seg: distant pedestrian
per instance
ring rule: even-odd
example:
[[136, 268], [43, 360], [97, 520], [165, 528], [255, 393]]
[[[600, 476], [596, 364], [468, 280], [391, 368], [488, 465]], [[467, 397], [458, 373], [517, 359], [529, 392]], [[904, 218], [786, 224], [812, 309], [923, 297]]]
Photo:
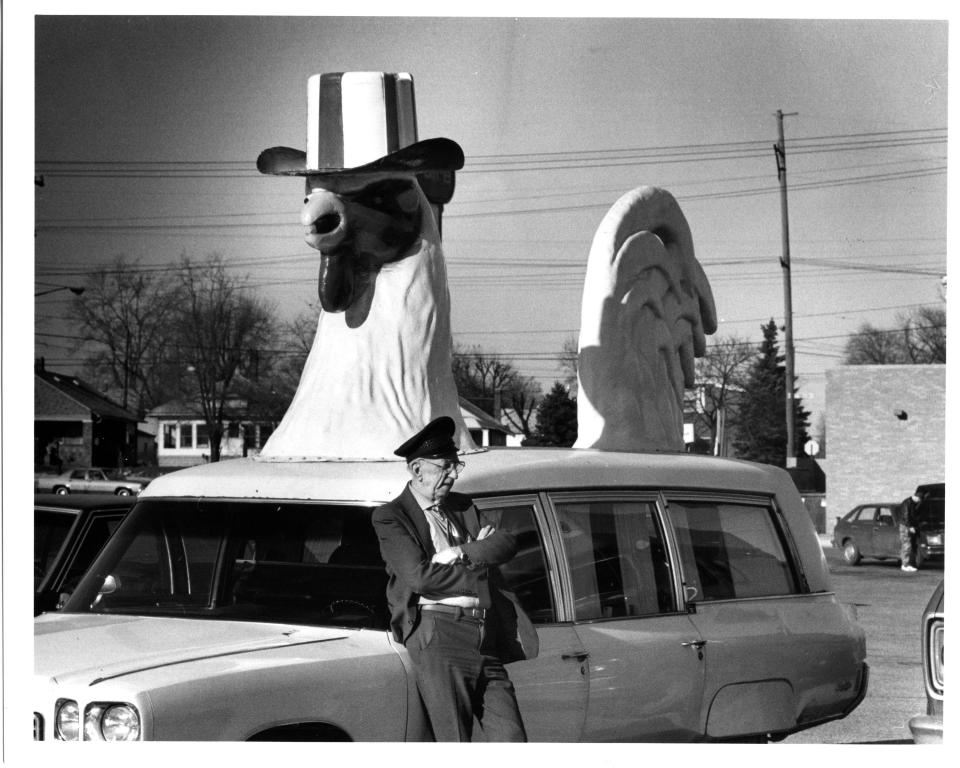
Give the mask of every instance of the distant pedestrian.
[[897, 518], [901, 555], [901, 570], [907, 572], [916, 572], [916, 513], [920, 497], [915, 493], [903, 500], [897, 509]]

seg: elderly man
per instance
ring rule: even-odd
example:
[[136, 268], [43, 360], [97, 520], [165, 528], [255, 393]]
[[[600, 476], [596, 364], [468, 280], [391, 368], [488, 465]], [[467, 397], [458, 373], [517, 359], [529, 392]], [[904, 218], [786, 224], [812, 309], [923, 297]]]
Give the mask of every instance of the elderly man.
[[454, 442], [455, 422], [447, 416], [434, 420], [394, 451], [406, 460], [411, 479], [399, 497], [375, 510], [373, 520], [388, 573], [387, 598], [391, 612], [391, 628], [396, 639], [407, 647], [415, 669], [417, 684], [437, 741], [471, 741], [474, 717], [480, 722], [486, 741], [526, 741], [526, 735], [513, 688], [503, 664], [536, 655], [536, 632], [511, 592], [505, 589], [497, 566], [511, 559], [516, 551], [515, 537], [508, 530], [500, 530], [475, 507], [469, 497], [450, 491], [463, 468]]

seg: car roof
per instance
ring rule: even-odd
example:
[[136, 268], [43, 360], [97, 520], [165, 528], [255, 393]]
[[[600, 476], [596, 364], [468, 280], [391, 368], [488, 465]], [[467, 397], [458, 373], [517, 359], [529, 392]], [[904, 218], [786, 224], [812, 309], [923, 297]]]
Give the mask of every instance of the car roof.
[[34, 507], [38, 507], [71, 510], [110, 509], [129, 509], [136, 500], [136, 496], [120, 496], [112, 494], [76, 494], [60, 495], [52, 493], [35, 493], [34, 498]]
[[[467, 467], [456, 483], [456, 490], [468, 494], [516, 493], [585, 488], [698, 488], [774, 494], [789, 478], [785, 471], [773, 466], [693, 454], [655, 453], [625, 453], [569, 448], [493, 448], [459, 455]], [[409, 478], [404, 461], [297, 461], [248, 458], [227, 460], [183, 470], [154, 479], [139, 498], [167, 496], [323, 500], [380, 503], [398, 496]]]
[[874, 501], [870, 502], [858, 503], [852, 510], [868, 507], [899, 507], [902, 502], [894, 501]]

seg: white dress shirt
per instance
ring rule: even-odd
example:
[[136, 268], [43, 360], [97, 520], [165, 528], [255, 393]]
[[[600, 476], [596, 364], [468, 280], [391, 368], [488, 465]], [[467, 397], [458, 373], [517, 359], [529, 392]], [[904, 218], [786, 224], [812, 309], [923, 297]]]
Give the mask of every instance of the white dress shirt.
[[[462, 540], [455, 524], [450, 521], [443, 512], [440, 505], [418, 493], [411, 485], [410, 490], [423, 511], [430, 530], [432, 542], [437, 552], [450, 547], [465, 543], [467, 539]], [[418, 604], [441, 604], [469, 608], [475, 608], [479, 606], [479, 597], [461, 595], [444, 598], [439, 600], [431, 599], [421, 596]]]

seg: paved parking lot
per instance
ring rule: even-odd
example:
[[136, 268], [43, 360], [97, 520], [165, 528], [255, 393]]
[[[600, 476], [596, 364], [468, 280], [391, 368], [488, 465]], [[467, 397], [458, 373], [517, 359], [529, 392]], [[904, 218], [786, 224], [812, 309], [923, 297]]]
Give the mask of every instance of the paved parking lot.
[[784, 743], [881, 743], [885, 744], [912, 743], [907, 723], [913, 715], [925, 711], [926, 703], [922, 677], [920, 619], [927, 601], [944, 574], [942, 563], [932, 563], [914, 574], [901, 572], [897, 561], [863, 561], [856, 567], [847, 566], [840, 558], [839, 551], [827, 545], [824, 549], [832, 575], [833, 584], [840, 601], [857, 605], [859, 622], [866, 632], [868, 662], [871, 670], [870, 684], [866, 698], [850, 717], [789, 736]]

